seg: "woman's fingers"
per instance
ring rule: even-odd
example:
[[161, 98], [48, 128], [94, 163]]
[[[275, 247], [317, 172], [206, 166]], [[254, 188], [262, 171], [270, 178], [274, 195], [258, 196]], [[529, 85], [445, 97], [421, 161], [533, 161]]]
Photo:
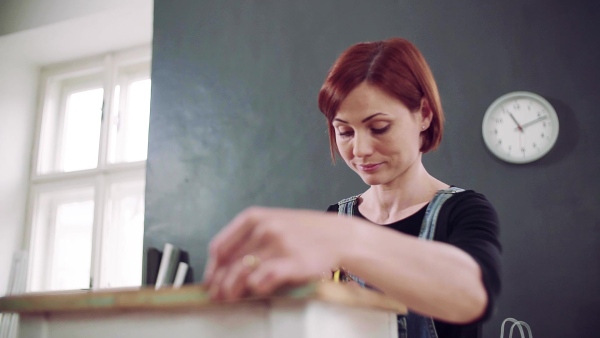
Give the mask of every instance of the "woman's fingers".
[[284, 286], [295, 285], [318, 279], [319, 273], [313, 273], [308, 269], [304, 269], [297, 264], [294, 264], [294, 260], [283, 258], [276, 258], [263, 262], [261, 266], [250, 274], [247, 279], [247, 287], [254, 295], [265, 296], [271, 294], [278, 289]]
[[214, 279], [214, 275], [216, 268], [216, 263], [214, 258], [209, 254], [209, 256], [206, 263], [203, 275], [203, 279], [202, 284], [203, 284], [207, 287], [211, 285], [211, 284]]
[[[282, 209], [250, 208], [238, 216], [229, 224], [211, 241], [209, 255], [205, 270], [205, 285], [210, 289], [212, 299], [233, 299], [241, 297], [250, 291], [258, 295], [266, 295], [285, 285], [302, 283], [321, 278], [322, 273], [339, 264], [339, 259], [335, 244], [345, 235], [346, 231], [339, 232], [340, 227], [334, 225], [338, 218], [307, 211], [291, 211]], [[243, 265], [244, 256], [257, 258], [261, 260], [250, 259]]]
[[[220, 232], [210, 243], [209, 258], [205, 267], [204, 278], [205, 284], [209, 285], [213, 283], [212, 276], [216, 270], [223, 266], [233, 264], [241, 259], [246, 255], [260, 251], [266, 248], [272, 249], [279, 246], [275, 228], [278, 224], [271, 224], [269, 215], [274, 212], [271, 210], [254, 208], [246, 212], [244, 212], [245, 216], [237, 217]], [[238, 230], [232, 232], [231, 229]]]
[[248, 239], [255, 230], [255, 226], [262, 221], [263, 223], [268, 213], [264, 208], [253, 207], [245, 210], [239, 214], [214, 237], [209, 245], [209, 254], [215, 261], [217, 265], [227, 262], [236, 258], [239, 254], [240, 249], [244, 247]]
[[239, 298], [249, 293], [247, 279], [249, 275], [262, 268], [263, 262], [267, 262], [272, 258], [274, 254], [273, 250], [265, 249], [267, 250], [258, 250], [251, 254], [247, 254], [230, 264], [231, 268], [228, 270], [227, 275], [224, 279], [222, 286], [224, 299], [230, 300]]
[[226, 266], [215, 270], [212, 275], [210, 284], [207, 284], [209, 295], [211, 299], [219, 299], [221, 296], [221, 286], [223, 282], [227, 275], [228, 266], [227, 268]]
[[220, 286], [220, 290], [219, 295], [225, 300], [231, 300], [239, 298], [244, 295], [246, 289], [246, 281], [248, 276], [251, 272], [253, 268], [245, 265], [242, 261], [232, 264], [226, 275], [223, 280], [222, 284]]
[[216, 268], [213, 278], [208, 286], [209, 290], [213, 290], [210, 297], [215, 300], [230, 300], [239, 298], [248, 293], [247, 280], [248, 275], [260, 267], [263, 261], [267, 260], [273, 256], [273, 250], [261, 250], [257, 248], [253, 254], [246, 254]]
[[[248, 294], [260, 296], [264, 296], [272, 293], [279, 288], [284, 286], [300, 284], [321, 278], [321, 272], [308, 268], [302, 268], [294, 259], [278, 257], [269, 257], [269, 255], [263, 252], [263, 256], [248, 255], [244, 257], [238, 262], [233, 263], [223, 267], [215, 272], [214, 276], [214, 280], [209, 290], [212, 300], [231, 300], [238, 299]], [[251, 266], [249, 262], [254, 262]]]
[[234, 252], [239, 251], [238, 242], [242, 242], [243, 238], [247, 237], [252, 229], [250, 221], [251, 217], [250, 212], [243, 212], [237, 216], [214, 237], [209, 244], [208, 257], [203, 276], [204, 282], [209, 288], [215, 283], [216, 271], [221, 270], [220, 267], [231, 261], [237, 256]]

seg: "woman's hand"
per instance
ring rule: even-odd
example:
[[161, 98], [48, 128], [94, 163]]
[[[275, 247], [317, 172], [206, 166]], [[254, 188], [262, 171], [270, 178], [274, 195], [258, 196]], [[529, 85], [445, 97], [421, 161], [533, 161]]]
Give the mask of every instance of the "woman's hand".
[[213, 299], [220, 300], [232, 300], [250, 293], [257, 295], [267, 295], [284, 285], [304, 283], [313, 280], [330, 277], [332, 269], [338, 268], [345, 248], [349, 246], [353, 240], [355, 224], [352, 219], [322, 212], [299, 210], [277, 209], [252, 207], [241, 213], [214, 237], [209, 246], [209, 258], [205, 271], [205, 282]]

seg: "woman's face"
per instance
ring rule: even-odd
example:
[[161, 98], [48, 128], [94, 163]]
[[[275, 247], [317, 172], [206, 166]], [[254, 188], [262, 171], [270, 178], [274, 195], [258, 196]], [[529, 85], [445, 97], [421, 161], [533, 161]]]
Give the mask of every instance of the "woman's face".
[[423, 108], [418, 112], [412, 112], [400, 101], [384, 92], [376, 87], [364, 82], [351, 92], [342, 103], [332, 123], [336, 133], [336, 140], [339, 151], [346, 164], [360, 176], [364, 182], [370, 185], [388, 185], [403, 177], [420, 163], [420, 135], [423, 130], [422, 126], [429, 127], [430, 117], [424, 117]]

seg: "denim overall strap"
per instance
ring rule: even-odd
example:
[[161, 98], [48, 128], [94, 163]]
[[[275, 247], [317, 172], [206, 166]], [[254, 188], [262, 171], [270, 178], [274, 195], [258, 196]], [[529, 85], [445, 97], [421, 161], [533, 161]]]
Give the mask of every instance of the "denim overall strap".
[[343, 215], [352, 217], [354, 213], [353, 209], [360, 195], [356, 195], [342, 200], [338, 202], [338, 215], [342, 216]]
[[428, 206], [424, 217], [419, 236], [417, 236], [421, 239], [426, 240], [433, 240], [435, 232], [437, 222], [437, 218], [442, 205], [442, 204], [456, 193], [464, 191], [464, 189], [456, 187], [451, 187], [444, 190], [437, 191], [434, 197]]
[[[354, 208], [358, 201], [360, 195], [353, 196], [342, 200], [338, 202], [338, 216], [345, 216], [352, 217], [354, 214]], [[365, 281], [347, 271], [348, 270], [341, 269], [341, 273], [340, 280], [344, 282], [353, 281], [357, 283], [364, 288], [370, 288], [365, 283]]]
[[[464, 191], [464, 189], [455, 187], [451, 187], [448, 189], [437, 191], [434, 197], [430, 202], [426, 210], [418, 239], [430, 241], [434, 239], [438, 215], [443, 203], [456, 193]], [[407, 336], [410, 338], [438, 338], [433, 319], [430, 317], [422, 316], [414, 313], [410, 313], [406, 316], [407, 328]]]

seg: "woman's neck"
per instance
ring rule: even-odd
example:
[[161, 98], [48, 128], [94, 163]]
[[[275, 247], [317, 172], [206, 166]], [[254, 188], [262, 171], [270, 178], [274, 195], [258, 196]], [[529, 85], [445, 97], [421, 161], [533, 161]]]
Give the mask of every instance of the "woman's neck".
[[448, 185], [438, 180], [429, 174], [420, 161], [416, 166], [406, 173], [389, 184], [372, 186], [361, 196], [361, 202], [358, 208], [362, 214], [373, 222], [381, 224], [386, 224], [403, 219], [413, 214], [420, 209], [430, 201], [438, 190], [448, 188]]

